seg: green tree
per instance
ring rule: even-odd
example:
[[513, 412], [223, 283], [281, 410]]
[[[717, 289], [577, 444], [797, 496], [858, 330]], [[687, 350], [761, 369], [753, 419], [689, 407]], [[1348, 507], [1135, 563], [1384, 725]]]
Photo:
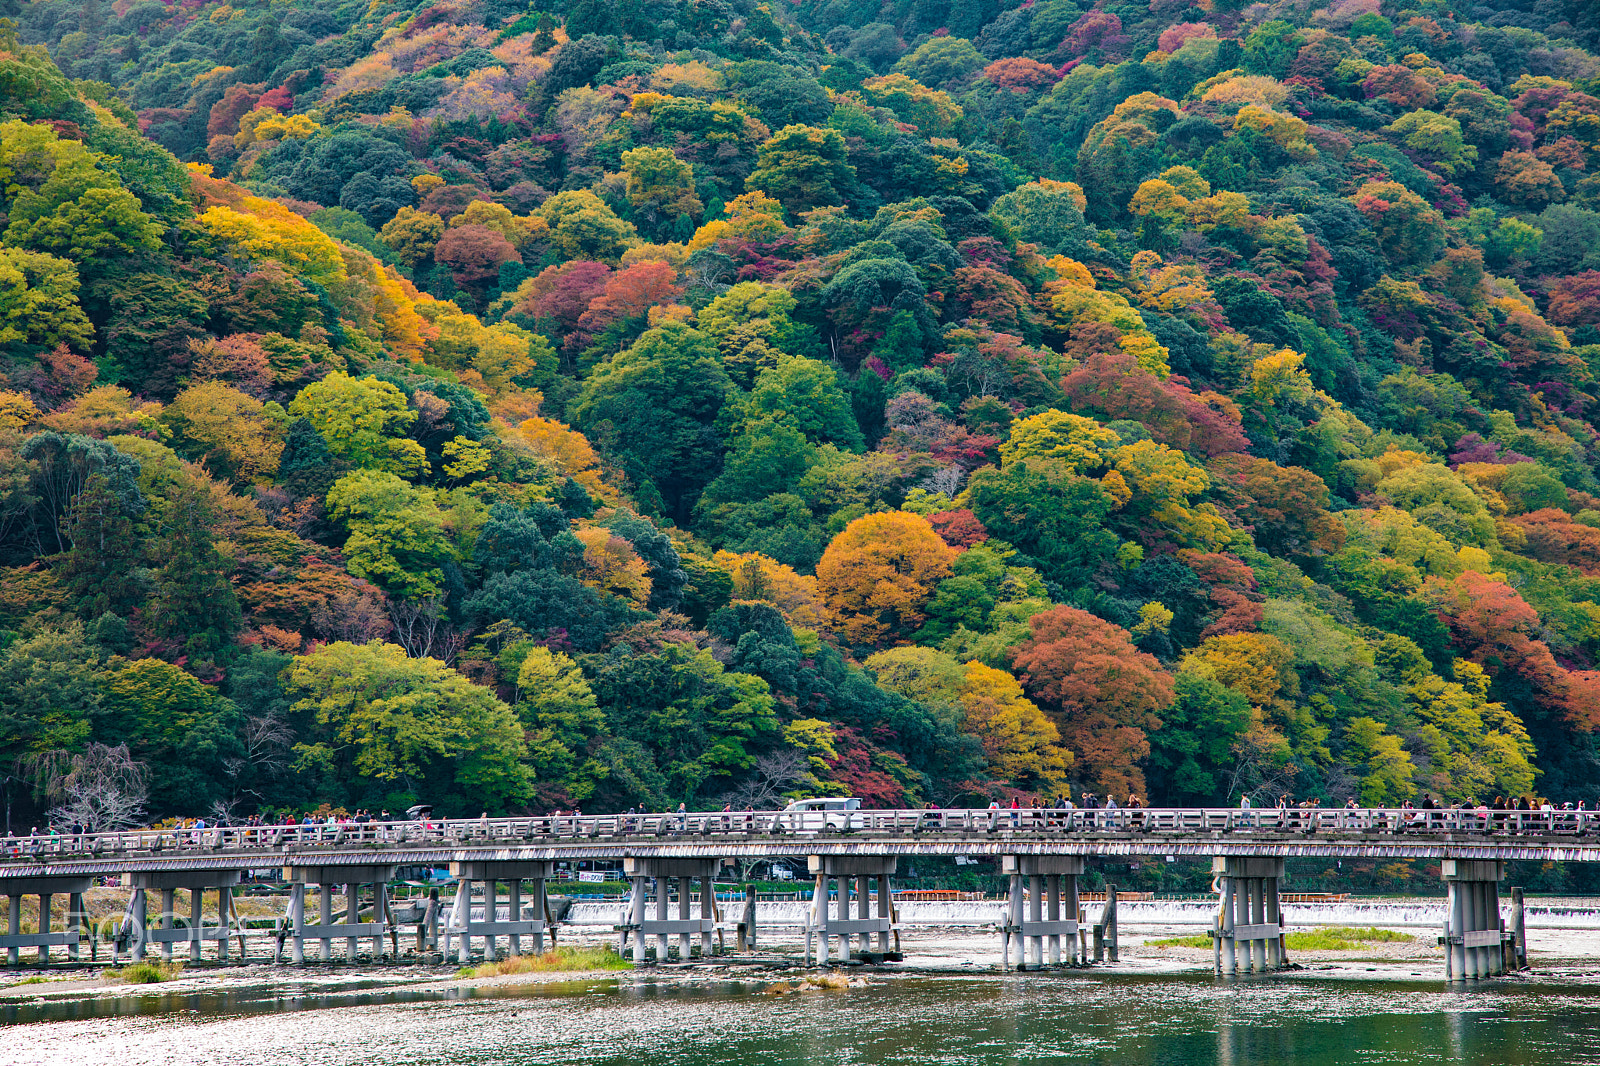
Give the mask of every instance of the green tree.
[[100, 712], [102, 703], [97, 650], [85, 639], [83, 626], [75, 621], [58, 628], [41, 628], [14, 641], [0, 655], [0, 757], [9, 765], [22, 756], [56, 750], [79, 750], [90, 735], [91, 724]]
[[349, 534], [344, 547], [350, 573], [381, 586], [387, 593], [404, 599], [423, 600], [441, 595], [444, 585], [444, 565], [456, 556], [445, 534], [445, 519], [431, 491], [417, 488], [392, 474], [362, 470], [340, 479], [327, 493], [329, 516], [344, 523]]
[[605, 719], [594, 694], [577, 663], [566, 655], [541, 647], [528, 647], [517, 674], [518, 700], [515, 711], [528, 731], [531, 759], [541, 780], [558, 781], [573, 801], [585, 800], [594, 790], [592, 775], [579, 772], [584, 768], [580, 761], [592, 741], [604, 733]]
[[896, 63], [894, 70], [907, 75], [916, 81], [935, 88], [951, 88], [987, 64], [986, 58], [968, 40], [958, 37], [943, 36], [930, 38]]
[[572, 409], [579, 426], [602, 451], [616, 458], [636, 485], [649, 488], [658, 498], [660, 510], [679, 519], [686, 518], [701, 487], [715, 476], [722, 456], [709, 429], [716, 420], [729, 385], [715, 347], [705, 334], [681, 324], [671, 323], [645, 333], [634, 345], [597, 367]]
[[150, 771], [150, 807], [157, 813], [185, 813], [206, 810], [211, 802], [223, 796], [227, 762], [242, 754], [238, 736], [239, 714], [232, 704], [179, 667], [157, 659], [140, 659], [108, 672], [104, 678], [104, 708], [95, 722], [95, 738], [111, 743], [126, 743], [135, 759], [145, 762]]
[[1102, 525], [1116, 503], [1099, 481], [1077, 475], [1062, 462], [1030, 459], [1010, 463], [1003, 471], [989, 468], [975, 472], [968, 486], [969, 507], [991, 534], [1016, 546], [1034, 560], [1044, 577], [1068, 587], [1086, 582], [1088, 576], [1116, 553], [1119, 539]]
[[1174, 680], [1174, 702], [1161, 713], [1162, 727], [1150, 735], [1151, 802], [1183, 806], [1209, 806], [1227, 803], [1226, 774], [1235, 762], [1234, 746], [1252, 727], [1252, 709], [1247, 699], [1214, 679], [1181, 671]]
[[231, 644], [241, 625], [240, 607], [228, 575], [232, 565], [217, 549], [211, 533], [216, 517], [207, 492], [194, 483], [182, 483], [166, 498], [163, 516], [164, 528], [156, 549], [162, 565], [155, 574], [151, 610], [153, 626], [158, 635], [182, 644], [186, 654], [195, 659], [213, 660]]
[[592, 193], [585, 190], [559, 192], [547, 200], [536, 213], [549, 227], [551, 243], [564, 259], [587, 259], [615, 263], [625, 251], [639, 242], [633, 226], [620, 218], [602, 201]]
[[1361, 716], [1349, 720], [1346, 730], [1347, 757], [1353, 765], [1364, 771], [1360, 778], [1360, 801], [1364, 807], [1396, 807], [1415, 796], [1417, 792], [1413, 779], [1415, 768], [1410, 755], [1403, 747], [1403, 738], [1388, 732], [1383, 724], [1367, 716]]
[[762, 191], [780, 202], [792, 218], [814, 208], [839, 204], [855, 189], [856, 169], [848, 163], [848, 155], [843, 137], [837, 130], [790, 124], [782, 128], [759, 148], [757, 168], [746, 181], [747, 188]]
[[399, 436], [415, 422], [418, 415], [409, 409], [405, 394], [392, 383], [372, 378], [353, 378], [339, 370], [300, 391], [289, 407], [290, 417], [307, 419], [323, 438], [333, 455], [354, 465], [399, 474], [414, 474], [427, 469], [426, 451], [416, 441]]
[[98, 470], [90, 474], [82, 490], [72, 502], [66, 532], [71, 544], [58, 570], [62, 585], [84, 617], [96, 617], [108, 610], [126, 616], [144, 596], [141, 570], [130, 564], [141, 556], [141, 543], [133, 522], [145, 509], [144, 501], [135, 487], [131, 493], [116, 491], [114, 480]]
[[726, 671], [710, 652], [681, 644], [669, 644], [658, 652], [639, 654], [621, 650], [609, 657], [598, 669], [592, 686], [606, 710], [610, 733], [638, 741], [655, 753], [654, 762], [675, 797], [689, 803], [753, 765], [756, 750], [774, 740], [780, 726], [767, 682], [753, 675]]
[[515, 713], [489, 690], [474, 684], [437, 660], [408, 658], [399, 646], [376, 643], [361, 645], [338, 642], [296, 658], [287, 678], [288, 691], [299, 698], [294, 710], [311, 713], [313, 724], [306, 742], [296, 745], [297, 764], [303, 772], [329, 772], [343, 784], [344, 798], [358, 802], [382, 788], [398, 788], [408, 797], [427, 796], [446, 810], [464, 814], [483, 808], [498, 812], [528, 796], [531, 780], [523, 760], [528, 748]]
[[797, 356], [779, 355], [776, 366], [760, 372], [743, 404], [743, 415], [747, 423], [766, 422], [791, 425], [813, 444], [834, 444], [844, 449], [859, 451], [864, 443], [836, 368], [822, 361]]
[[78, 302], [79, 274], [71, 262], [46, 253], [10, 247], [0, 247], [0, 345], [24, 344], [46, 349], [62, 343], [82, 350], [92, 341], [94, 329]]

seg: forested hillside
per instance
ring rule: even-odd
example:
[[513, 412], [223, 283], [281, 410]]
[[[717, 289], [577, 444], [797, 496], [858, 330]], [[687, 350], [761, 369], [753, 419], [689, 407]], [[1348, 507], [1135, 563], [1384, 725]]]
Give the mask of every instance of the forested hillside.
[[1084, 789], [1178, 805], [1237, 803], [1242, 791], [1376, 805], [1528, 795], [1595, 801], [1600, 676], [1600, 7], [1583, 0], [1281, 2], [1060, 0], [572, 0], [547, 12], [513, 0], [11, 1], [0, 42], [0, 774], [17, 817], [117, 821], [436, 803], [442, 813], [780, 803], [785, 794], [854, 793], [871, 806], [975, 804]]

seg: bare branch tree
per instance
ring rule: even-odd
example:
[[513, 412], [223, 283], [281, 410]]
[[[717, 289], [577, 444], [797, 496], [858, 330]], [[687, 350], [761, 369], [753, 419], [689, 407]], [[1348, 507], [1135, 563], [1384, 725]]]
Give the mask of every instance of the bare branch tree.
[[930, 492], [941, 493], [947, 496], [953, 497], [958, 493], [965, 478], [965, 471], [959, 466], [952, 466], [935, 472], [922, 480], [919, 487]]
[[385, 612], [382, 595], [374, 589], [365, 595], [359, 592], [341, 592], [330, 597], [327, 602], [313, 611], [310, 621], [315, 631], [331, 640], [355, 643], [364, 643], [387, 636], [392, 624]]
[[465, 644], [465, 639], [449, 622], [441, 601], [437, 596], [417, 601], [391, 599], [388, 604], [390, 618], [394, 627], [395, 638], [411, 658], [431, 657], [452, 665]]
[[52, 780], [51, 798], [58, 803], [48, 811], [48, 819], [57, 824], [81, 824], [89, 833], [117, 829], [139, 824], [144, 820], [148, 795], [147, 773], [144, 764], [133, 759], [126, 743], [115, 747], [92, 742], [82, 754], [70, 756], [70, 770]]
[[804, 778], [807, 767], [806, 759], [793, 748], [785, 748], [757, 758], [754, 776], [722, 796], [724, 802], [739, 810], [760, 810], [773, 809], [782, 805], [783, 793]]

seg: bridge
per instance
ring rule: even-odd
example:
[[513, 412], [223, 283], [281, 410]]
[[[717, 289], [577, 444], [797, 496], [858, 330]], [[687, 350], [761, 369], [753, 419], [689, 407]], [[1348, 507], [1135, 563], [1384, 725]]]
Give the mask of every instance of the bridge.
[[[495, 959], [500, 939], [516, 954], [526, 941], [539, 952], [556, 925], [547, 888], [557, 862], [620, 861], [631, 890], [619, 947], [638, 964], [656, 961], [712, 954], [714, 938], [725, 928], [711, 882], [724, 863], [777, 858], [804, 859], [816, 881], [805, 941], [821, 966], [838, 957], [887, 957], [900, 927], [890, 887], [902, 857], [963, 856], [998, 860], [1009, 881], [1007, 916], [1001, 926], [1002, 961], [1014, 969], [1089, 963], [1088, 932], [1076, 882], [1088, 858], [1210, 857], [1222, 896], [1212, 932], [1216, 972], [1268, 971], [1285, 963], [1279, 889], [1286, 859], [1305, 857], [1438, 860], [1447, 884], [1445, 974], [1454, 980], [1487, 977], [1526, 964], [1519, 905], [1507, 930], [1498, 888], [1509, 860], [1600, 862], [1600, 812], [1558, 811], [1139, 808], [1118, 810], [902, 810], [538, 816], [382, 823], [138, 830], [0, 838], [0, 891], [9, 902], [0, 948], [14, 967], [27, 947], [47, 964], [55, 947], [77, 962], [89, 924], [82, 897], [97, 878], [117, 877], [132, 888], [126, 912], [112, 930], [113, 955], [142, 959], [153, 946], [169, 959], [180, 945], [198, 962], [208, 941], [217, 960], [248, 957], [248, 937], [268, 935], [276, 958], [333, 960], [336, 940], [352, 960], [367, 940], [373, 957], [401, 958], [400, 932], [415, 933], [418, 957], [441, 946], [465, 962], [478, 942], [486, 959]], [[289, 885], [288, 912], [269, 934], [238, 918], [232, 890], [253, 873]], [[388, 890], [400, 868], [449, 866], [459, 886], [449, 910], [436, 898], [401, 905]], [[1113, 890], [1093, 933], [1115, 952], [1116, 896]], [[51, 929], [51, 897], [68, 896], [66, 928]], [[39, 897], [34, 932], [21, 931], [22, 900]], [[203, 893], [216, 891], [217, 921], [202, 918]], [[178, 890], [189, 891], [190, 914], [173, 910]], [[317, 887], [318, 913], [307, 912], [308, 888]], [[510, 892], [502, 921], [499, 884]]]

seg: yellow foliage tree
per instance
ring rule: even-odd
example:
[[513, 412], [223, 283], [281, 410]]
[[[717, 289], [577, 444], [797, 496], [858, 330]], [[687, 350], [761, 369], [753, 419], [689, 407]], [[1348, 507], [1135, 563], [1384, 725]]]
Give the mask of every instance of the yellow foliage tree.
[[588, 527], [577, 531], [575, 535], [584, 546], [581, 579], [586, 585], [622, 596], [642, 604], [649, 599], [652, 587], [647, 565], [638, 555], [631, 543], [600, 527]]
[[819, 592], [816, 578], [796, 571], [791, 567], [759, 553], [735, 553], [718, 550], [712, 561], [732, 578], [734, 601], [766, 602], [776, 606], [793, 628], [823, 632], [829, 628], [831, 620]]
[[1012, 425], [1008, 440], [1001, 444], [1000, 453], [1003, 467], [1026, 459], [1045, 459], [1063, 462], [1080, 474], [1104, 465], [1108, 455], [1122, 443], [1115, 432], [1086, 417], [1052, 409], [1016, 422]]
[[1035, 703], [1026, 698], [1019, 682], [1009, 673], [974, 660], [966, 664], [958, 698], [965, 713], [964, 730], [980, 739], [992, 773], [1030, 789], [1056, 791], [1061, 788], [1073, 762], [1073, 754], [1060, 745], [1059, 730]]
[[866, 515], [853, 521], [830, 543], [817, 567], [817, 583], [840, 631], [852, 643], [867, 645], [901, 641], [925, 619], [923, 609], [938, 582], [949, 576], [955, 552], [946, 545], [923, 516], [898, 511]]
[[600, 478], [600, 458], [582, 434], [557, 421], [535, 416], [522, 422], [517, 427], [517, 432], [540, 453], [555, 462], [563, 473], [594, 494], [610, 499], [615, 496]]

